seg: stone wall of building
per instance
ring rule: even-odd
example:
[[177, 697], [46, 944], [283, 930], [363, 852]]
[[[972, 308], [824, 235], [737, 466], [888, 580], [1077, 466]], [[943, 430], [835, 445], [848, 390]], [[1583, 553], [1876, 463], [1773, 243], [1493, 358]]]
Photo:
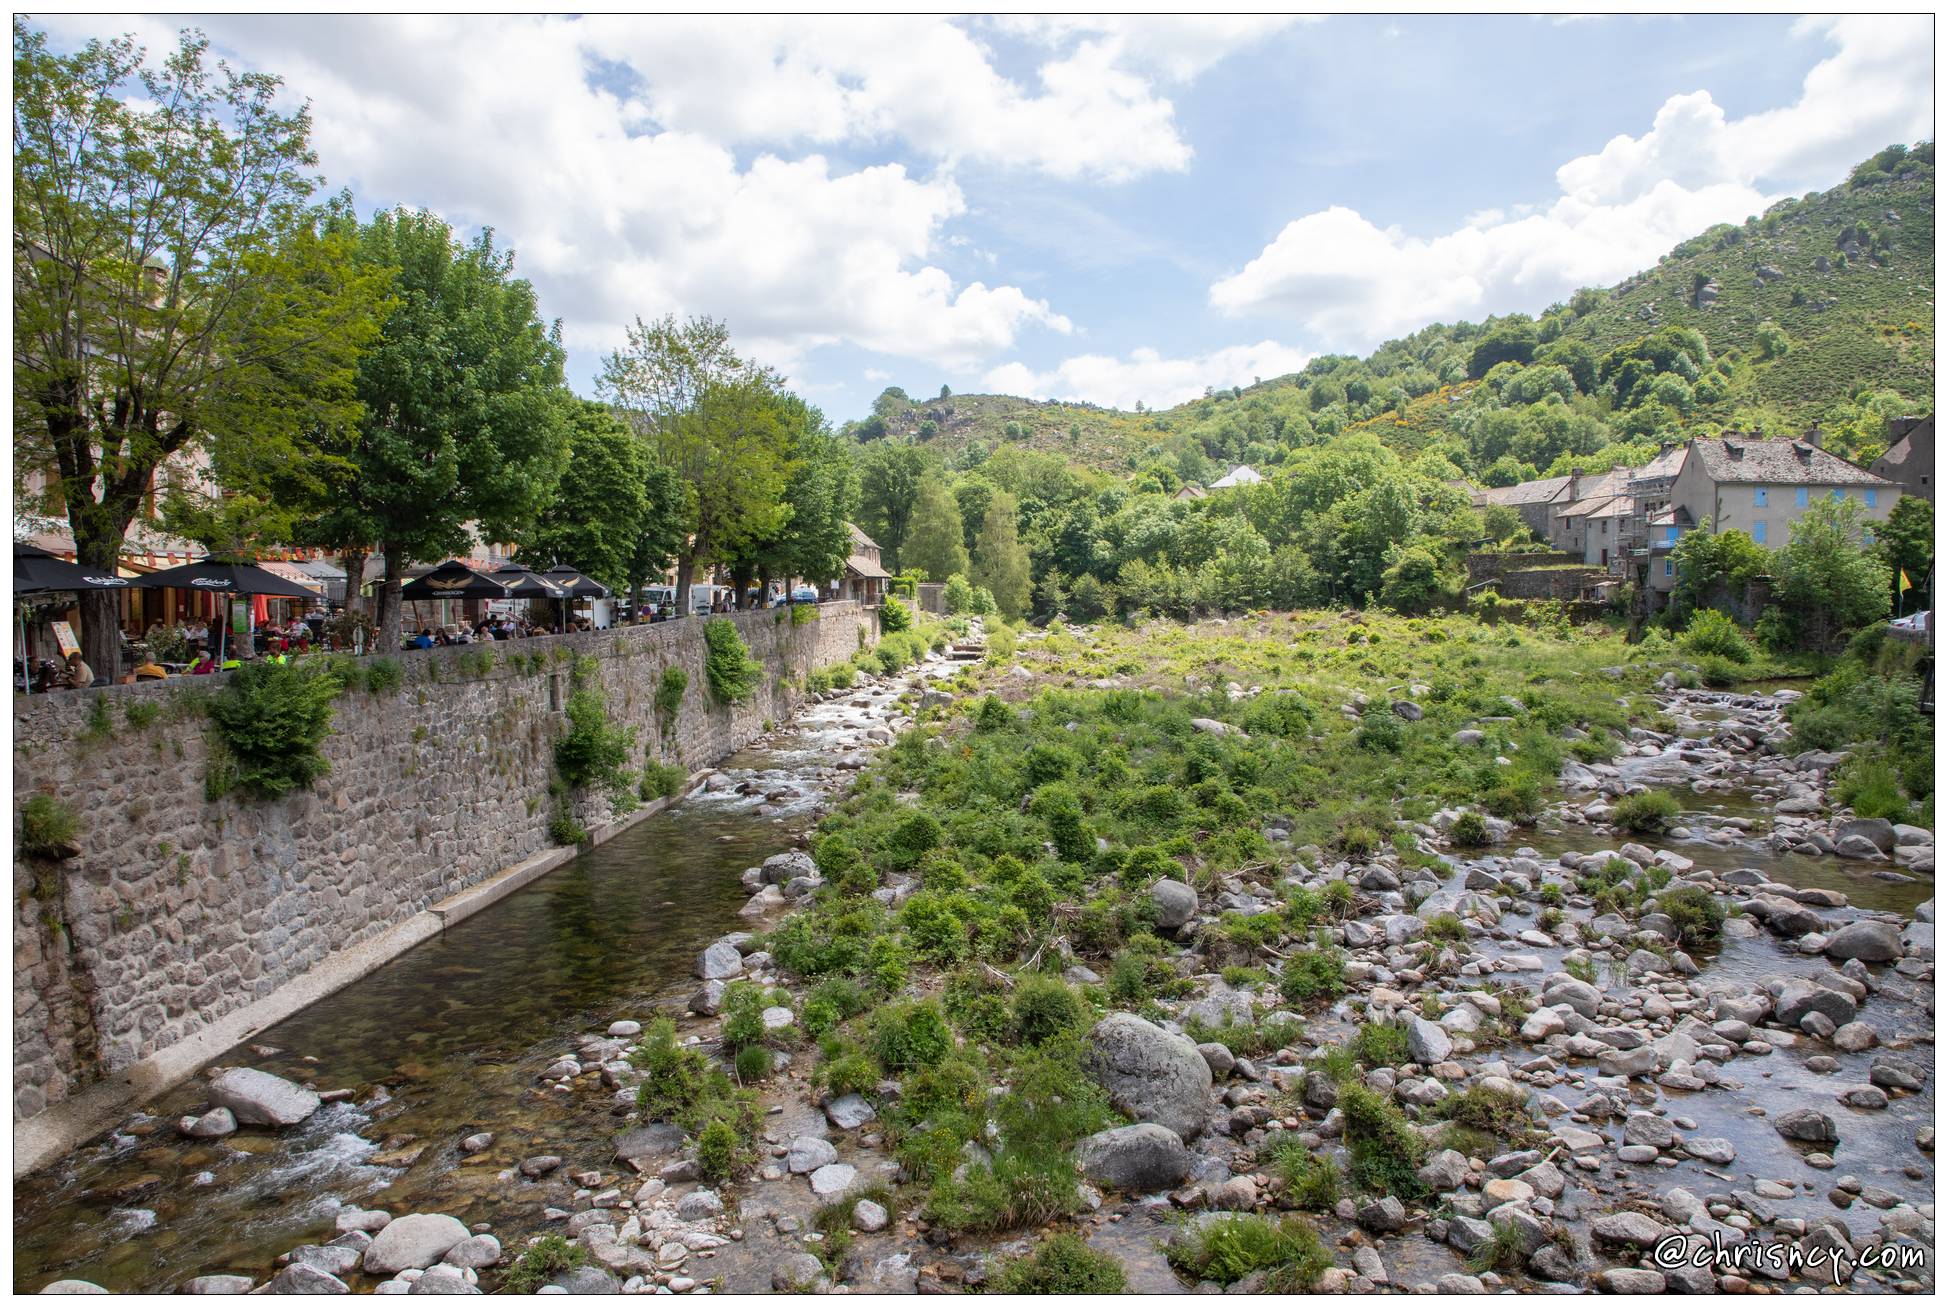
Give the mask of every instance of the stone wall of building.
[[[704, 670], [703, 619], [400, 656], [403, 683], [388, 693], [349, 691], [338, 699], [333, 734], [322, 748], [331, 770], [312, 790], [269, 802], [235, 796], [206, 800], [207, 720], [196, 700], [221, 690], [223, 676], [15, 699], [15, 809], [37, 792], [53, 795], [78, 817], [77, 855], [59, 863], [15, 861], [15, 1118], [25, 1119], [296, 979], [321, 962], [549, 847], [553, 753], [576, 671], [605, 694], [611, 719], [636, 729], [636, 758], [680, 762], [693, 771], [730, 755], [796, 708], [807, 672], [843, 661], [878, 641], [877, 612], [840, 602], [819, 606], [817, 621], [794, 624], [789, 609], [731, 616], [764, 674], [754, 700], [731, 709], [711, 702]], [[654, 696], [665, 667], [686, 668], [689, 685], [674, 723], [658, 723]], [[609, 820], [607, 797], [574, 798], [586, 826]]]

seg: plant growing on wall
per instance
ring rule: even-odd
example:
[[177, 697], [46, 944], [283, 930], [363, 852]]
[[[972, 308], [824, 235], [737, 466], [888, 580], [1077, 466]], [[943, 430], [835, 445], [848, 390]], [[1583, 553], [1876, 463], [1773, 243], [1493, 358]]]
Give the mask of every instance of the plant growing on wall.
[[30, 859], [61, 860], [73, 857], [79, 852], [75, 839], [78, 829], [78, 820], [71, 808], [52, 795], [35, 794], [20, 806], [17, 850], [22, 856]]
[[294, 790], [307, 789], [330, 768], [319, 747], [332, 731], [333, 703], [343, 684], [327, 670], [255, 661], [240, 668], [225, 689], [210, 700], [208, 710], [214, 733], [205, 795], [213, 801], [238, 789], [260, 799], [276, 799]]
[[616, 795], [628, 793], [635, 780], [628, 770], [630, 752], [634, 743], [634, 729], [619, 726], [610, 721], [604, 696], [592, 686], [582, 685], [573, 690], [566, 707], [569, 729], [556, 746], [555, 763], [560, 776], [572, 789], [597, 785]]
[[706, 623], [704, 629], [706, 648], [706, 674], [712, 696], [721, 704], [734, 705], [748, 701], [754, 694], [762, 668], [751, 656], [735, 625], [727, 619], [717, 618]]
[[687, 690], [688, 682], [688, 672], [680, 667], [670, 667], [663, 670], [656, 690], [654, 702], [662, 733], [666, 741], [672, 736], [683, 697]]

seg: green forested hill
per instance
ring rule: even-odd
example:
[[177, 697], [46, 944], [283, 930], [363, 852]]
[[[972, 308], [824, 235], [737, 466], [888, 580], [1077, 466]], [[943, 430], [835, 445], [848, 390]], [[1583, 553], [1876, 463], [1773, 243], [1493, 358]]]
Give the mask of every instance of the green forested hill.
[[1783, 433], [1820, 421], [1833, 446], [1864, 461], [1878, 453], [1886, 416], [1932, 410], [1934, 358], [1934, 177], [1932, 144], [1888, 147], [1832, 190], [1782, 202], [1739, 225], [1723, 224], [1679, 245], [1656, 266], [1612, 288], [1580, 290], [1568, 303], [1479, 323], [1436, 324], [1360, 359], [1337, 355], [1316, 360], [1303, 372], [1146, 414], [988, 394], [913, 401], [891, 391], [852, 432], [863, 440], [912, 442], [938, 454], [949, 468], [971, 468], [1003, 446], [1022, 447], [1110, 473], [1146, 472], [1159, 485], [1206, 480], [1234, 461], [1268, 468], [1348, 431], [1367, 431], [1400, 453], [1434, 455], [1458, 474], [1499, 485], [1574, 465], [1607, 467], [1665, 440], [1730, 426]]

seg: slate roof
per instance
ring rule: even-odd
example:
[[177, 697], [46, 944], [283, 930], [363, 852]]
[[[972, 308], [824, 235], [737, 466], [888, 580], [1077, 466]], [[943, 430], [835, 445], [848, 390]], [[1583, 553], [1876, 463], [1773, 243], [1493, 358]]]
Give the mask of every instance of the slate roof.
[[1483, 504], [1514, 506], [1552, 502], [1567, 490], [1570, 479], [1567, 475], [1537, 480], [1506, 487], [1489, 488], [1482, 492]]
[[1811, 443], [1799, 440], [1726, 437], [1693, 440], [1688, 448], [1699, 459], [1706, 475], [1716, 484], [1804, 485], [1882, 487], [1894, 484]]

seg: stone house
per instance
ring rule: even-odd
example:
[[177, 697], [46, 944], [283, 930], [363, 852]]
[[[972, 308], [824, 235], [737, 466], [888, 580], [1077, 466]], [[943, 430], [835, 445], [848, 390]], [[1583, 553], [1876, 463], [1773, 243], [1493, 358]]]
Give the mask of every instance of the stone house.
[[1475, 493], [1472, 497], [1474, 507], [1480, 508], [1497, 505], [1513, 508], [1538, 540], [1548, 540], [1550, 536], [1550, 516], [1553, 509], [1570, 491], [1571, 477], [1563, 476], [1536, 480], [1506, 487], [1489, 488]]
[[838, 583], [838, 598], [875, 607], [883, 599], [890, 576], [881, 563], [879, 546], [854, 524], [847, 523], [852, 549], [844, 565], [842, 577]]
[[1889, 421], [1890, 447], [1868, 467], [1873, 474], [1898, 485], [1905, 494], [1932, 501], [1933, 447], [1934, 417], [1922, 418], [1897, 418]]
[[1602, 473], [1570, 475], [1565, 493], [1552, 504], [1547, 539], [1555, 550], [1584, 557], [1591, 563], [1606, 563], [1618, 546], [1613, 521], [1617, 500], [1624, 499], [1627, 518], [1629, 470], [1613, 469]]
[[1675, 570], [1669, 553], [1684, 533], [1709, 523], [1711, 531], [1741, 530], [1772, 551], [1788, 543], [1793, 525], [1816, 499], [1857, 500], [1869, 521], [1886, 521], [1901, 493], [1901, 487], [1820, 447], [1814, 439], [1772, 439], [1728, 434], [1717, 438], [1694, 438], [1685, 445], [1682, 465], [1672, 484], [1670, 507], [1651, 516], [1643, 559], [1647, 564], [1646, 585], [1654, 592], [1668, 593], [1675, 585]]

